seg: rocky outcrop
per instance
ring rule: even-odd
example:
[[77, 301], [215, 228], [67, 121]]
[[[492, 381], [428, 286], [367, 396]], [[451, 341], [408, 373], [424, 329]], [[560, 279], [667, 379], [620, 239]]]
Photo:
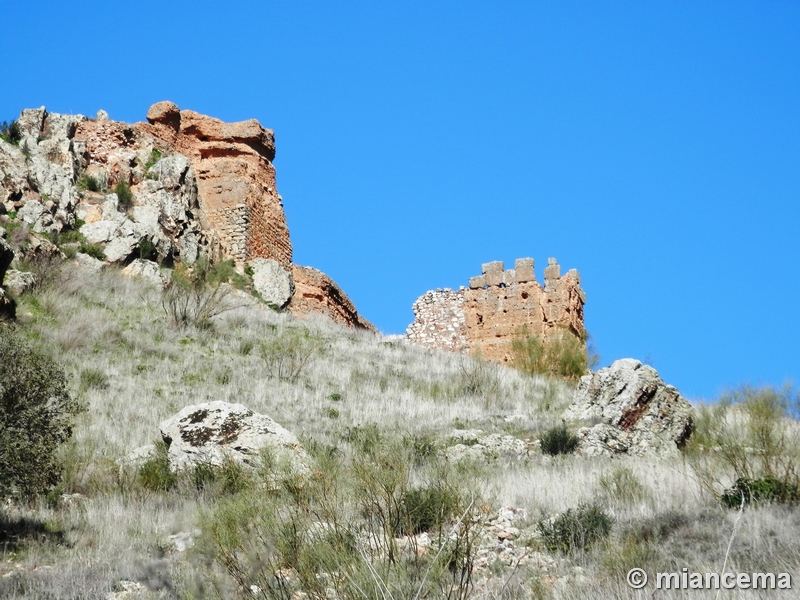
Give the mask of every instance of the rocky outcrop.
[[611, 366], [581, 378], [572, 403], [562, 417], [568, 421], [587, 421], [597, 423], [590, 427], [583, 427], [578, 432], [581, 452], [588, 455], [658, 455], [673, 454], [687, 441], [693, 430], [692, 407], [673, 386], [665, 384], [654, 369], [634, 359], [616, 360]]
[[192, 468], [200, 464], [221, 465], [228, 459], [244, 465], [253, 466], [265, 451], [272, 452], [279, 461], [286, 460], [297, 474], [306, 474], [309, 470], [310, 460], [294, 435], [267, 416], [255, 413], [240, 404], [233, 404], [221, 401], [215, 401], [186, 407], [176, 415], [160, 424], [161, 436], [169, 448], [168, 453], [171, 468], [176, 471]]
[[224, 256], [242, 262], [257, 258], [272, 259], [288, 271], [291, 265], [292, 249], [281, 198], [277, 191], [274, 165], [275, 148], [273, 132], [264, 128], [254, 119], [236, 123], [228, 123], [187, 110], [181, 110], [172, 102], [159, 102], [151, 107], [147, 114], [148, 124], [139, 124], [139, 129], [155, 136], [188, 158], [197, 177], [201, 218], [204, 230], [213, 231]]
[[[24, 252], [41, 254], [51, 245], [55, 255], [62, 255], [44, 236], [77, 228], [89, 244], [100, 246], [106, 262], [125, 266], [138, 259], [151, 259], [166, 267], [177, 261], [190, 266], [203, 256], [213, 262], [234, 259], [240, 272], [249, 264], [255, 279], [255, 288], [265, 301], [283, 310], [294, 294], [292, 247], [281, 198], [277, 191], [274, 166], [275, 146], [273, 133], [252, 119], [231, 124], [181, 108], [170, 102], [159, 102], [149, 109], [146, 122], [131, 124], [110, 120], [105, 111], [99, 111], [96, 118], [49, 113], [43, 108], [23, 110], [19, 119], [21, 142], [17, 145], [0, 141], [0, 213], [7, 212], [34, 233]], [[299, 316], [318, 311], [345, 325], [375, 329], [357, 313], [346, 295], [326, 275], [300, 269], [304, 292], [294, 304], [293, 312]]]
[[288, 308], [293, 315], [302, 318], [314, 313], [323, 314], [335, 322], [346, 326], [378, 332], [374, 325], [357, 313], [355, 306], [345, 293], [332, 279], [322, 272], [316, 269], [297, 265], [293, 265], [292, 269], [295, 291]]
[[584, 332], [584, 313], [585, 295], [580, 286], [580, 278], [577, 270], [571, 270], [562, 277], [556, 259], [549, 259], [544, 276], [544, 287], [535, 280], [533, 259], [525, 258], [515, 261], [515, 268], [506, 270], [500, 261], [484, 264], [481, 275], [470, 279], [469, 288], [436, 290], [420, 297], [413, 305], [416, 320], [407, 328], [407, 336], [412, 343], [431, 348], [470, 353], [498, 363], [510, 363], [512, 359], [512, 341], [522, 335], [549, 338], [566, 335], [582, 336]]

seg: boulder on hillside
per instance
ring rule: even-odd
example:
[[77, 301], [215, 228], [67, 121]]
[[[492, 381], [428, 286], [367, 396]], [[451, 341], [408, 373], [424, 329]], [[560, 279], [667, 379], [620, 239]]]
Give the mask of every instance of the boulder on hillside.
[[176, 471], [192, 468], [200, 464], [220, 465], [230, 458], [240, 464], [253, 466], [264, 450], [271, 451], [280, 462], [286, 460], [296, 474], [303, 475], [309, 472], [310, 459], [293, 434], [282, 427], [268, 416], [256, 413], [242, 405], [219, 401], [187, 406], [174, 416], [160, 424], [161, 436], [169, 448], [168, 454], [171, 468]]
[[655, 369], [634, 359], [622, 359], [616, 361], [610, 366], [581, 378], [572, 403], [562, 417], [566, 420], [593, 421], [596, 425], [578, 430], [581, 452], [588, 455], [658, 455], [673, 454], [686, 442], [693, 430], [692, 407], [680, 394], [676, 388], [663, 382]]
[[282, 268], [275, 259], [254, 258], [249, 264], [253, 271], [253, 286], [265, 302], [280, 309], [284, 308], [289, 302], [295, 290], [292, 275]]

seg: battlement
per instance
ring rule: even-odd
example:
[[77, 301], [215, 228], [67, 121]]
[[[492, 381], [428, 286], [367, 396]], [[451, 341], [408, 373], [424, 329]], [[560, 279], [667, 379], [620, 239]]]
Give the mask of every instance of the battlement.
[[533, 257], [516, 259], [512, 269], [506, 269], [502, 261], [483, 263], [480, 274], [469, 279], [469, 287], [456, 290], [437, 290], [421, 296], [413, 305], [415, 320], [406, 331], [410, 341], [427, 347], [478, 354], [489, 360], [508, 363], [512, 360], [510, 343], [524, 330], [533, 335], [548, 337], [567, 335], [581, 336], [583, 332], [585, 294], [580, 286], [580, 276], [574, 268], [562, 276], [560, 266], [555, 258], [549, 258], [544, 271], [544, 287], [535, 278]]

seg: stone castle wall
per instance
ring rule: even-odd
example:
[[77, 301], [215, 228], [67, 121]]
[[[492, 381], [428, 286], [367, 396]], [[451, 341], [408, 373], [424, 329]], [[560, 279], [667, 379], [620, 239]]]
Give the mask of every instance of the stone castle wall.
[[468, 288], [437, 290], [421, 296], [413, 305], [416, 320], [406, 329], [409, 341], [426, 347], [473, 354], [495, 362], [511, 363], [512, 359], [511, 343], [523, 333], [551, 338], [566, 335], [582, 336], [583, 331], [585, 295], [580, 286], [580, 278], [577, 270], [571, 270], [562, 277], [556, 259], [549, 259], [544, 275], [544, 287], [536, 281], [533, 258], [516, 259], [514, 268], [506, 270], [500, 260], [482, 265], [482, 274], [470, 279]]
[[189, 110], [181, 110], [173, 103], [165, 101], [152, 105], [147, 114], [148, 123], [136, 124], [140, 129], [153, 135], [189, 158], [197, 178], [201, 221], [205, 230], [214, 232], [221, 247], [221, 256], [243, 262], [256, 258], [274, 259], [287, 271], [291, 271], [292, 249], [281, 196], [277, 193], [275, 169], [272, 163], [275, 155], [274, 135], [272, 131], [264, 128], [254, 119], [230, 124]]

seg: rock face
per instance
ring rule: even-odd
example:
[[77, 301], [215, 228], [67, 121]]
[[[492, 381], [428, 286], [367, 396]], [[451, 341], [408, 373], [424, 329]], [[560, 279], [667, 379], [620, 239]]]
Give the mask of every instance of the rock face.
[[561, 277], [559, 264], [553, 258], [549, 259], [542, 286], [535, 280], [533, 259], [524, 258], [515, 261], [515, 268], [506, 270], [500, 261], [484, 264], [481, 275], [470, 279], [469, 288], [436, 290], [425, 294], [414, 303], [415, 321], [406, 329], [410, 342], [432, 348], [471, 353], [498, 363], [510, 363], [512, 359], [511, 345], [513, 340], [523, 334], [548, 338], [566, 335], [580, 337], [583, 333], [585, 295], [580, 286], [580, 277], [575, 269]]
[[634, 359], [616, 360], [611, 366], [581, 378], [572, 403], [563, 416], [564, 420], [600, 421], [596, 425], [579, 429], [580, 451], [589, 455], [656, 455], [673, 454], [687, 441], [693, 430], [692, 407], [680, 394], [675, 387], [665, 384], [654, 369]]
[[273, 259], [286, 270], [291, 269], [292, 249], [281, 198], [276, 189], [275, 171], [272, 161], [275, 155], [274, 135], [253, 119], [236, 123], [225, 123], [217, 119], [186, 110], [180, 110], [172, 102], [159, 102], [151, 107], [147, 114], [148, 123], [139, 125], [139, 129], [150, 133], [189, 158], [193, 171], [197, 175], [201, 218], [204, 230], [213, 231], [224, 256], [242, 262], [256, 258]]
[[332, 279], [322, 272], [316, 269], [297, 265], [293, 265], [292, 274], [294, 282], [295, 292], [288, 307], [291, 313], [300, 318], [316, 313], [325, 315], [335, 322], [346, 326], [378, 332], [374, 325], [357, 313], [355, 306], [345, 293]]
[[255, 413], [240, 404], [233, 404], [219, 401], [185, 407], [176, 415], [160, 424], [161, 436], [169, 447], [169, 457], [171, 468], [176, 471], [194, 467], [199, 464], [221, 465], [228, 458], [241, 464], [252, 465], [265, 449], [272, 451], [278, 460], [288, 460], [292, 468], [300, 475], [309, 471], [310, 460], [300, 445], [295, 436], [267, 416]]

